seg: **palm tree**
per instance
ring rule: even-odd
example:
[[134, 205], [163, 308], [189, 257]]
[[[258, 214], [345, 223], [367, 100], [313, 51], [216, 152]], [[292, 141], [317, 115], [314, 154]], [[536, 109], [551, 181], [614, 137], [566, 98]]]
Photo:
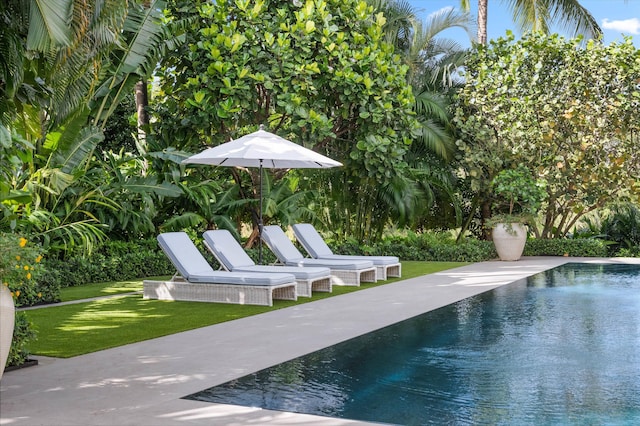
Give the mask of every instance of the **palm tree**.
[[[520, 0], [502, 0], [508, 5], [512, 12], [514, 21], [522, 32], [537, 31], [548, 33], [553, 23], [562, 23], [567, 30], [574, 34], [584, 34], [586, 38], [600, 38], [602, 31], [593, 16], [582, 6], [578, 0], [556, 0], [552, 1]], [[486, 45], [487, 39], [488, 0], [478, 0], [478, 43]], [[460, 0], [461, 8], [469, 12], [470, 0]]]
[[453, 206], [456, 218], [460, 216], [454, 200], [454, 177], [447, 162], [452, 159], [455, 148], [454, 138], [451, 131], [449, 108], [450, 93], [458, 82], [456, 76], [466, 57], [466, 52], [458, 43], [442, 36], [442, 32], [451, 28], [462, 28], [472, 39], [474, 26], [469, 13], [461, 13], [451, 8], [443, 9], [432, 14], [424, 21], [418, 19], [412, 6], [405, 0], [378, 0], [370, 2], [387, 17], [385, 28], [387, 41], [393, 44], [409, 68], [407, 79], [415, 95], [415, 111], [421, 126], [406, 159], [410, 167], [403, 179], [397, 178], [381, 189], [379, 205], [389, 205], [392, 210], [392, 217], [400, 224], [404, 222], [424, 223], [428, 221], [429, 212], [434, 206], [443, 205]]
[[[53, 0], [47, 3], [35, 0], [10, 0], [0, 5], [0, 18], [10, 29], [0, 34], [0, 81], [2, 125], [0, 136], [20, 141], [26, 152], [21, 156], [25, 172], [19, 173], [20, 179], [9, 189], [28, 191], [33, 198], [31, 205], [24, 205], [20, 214], [31, 219], [22, 222], [27, 227], [39, 218], [36, 230], [44, 235], [66, 223], [85, 224], [69, 227], [73, 231], [58, 233], [63, 239], [77, 231], [85, 243], [102, 235], [100, 229], [90, 227], [98, 223], [88, 205], [112, 206], [101, 194], [100, 181], [87, 182], [93, 151], [104, 136], [102, 130], [108, 118], [123, 97], [131, 93], [136, 82], [148, 74], [155, 63], [155, 48], [161, 41], [160, 19], [164, 0], [154, 0], [147, 9], [138, 3], [124, 0], [110, 1]], [[14, 156], [16, 145], [0, 143], [0, 152], [6, 148]]]

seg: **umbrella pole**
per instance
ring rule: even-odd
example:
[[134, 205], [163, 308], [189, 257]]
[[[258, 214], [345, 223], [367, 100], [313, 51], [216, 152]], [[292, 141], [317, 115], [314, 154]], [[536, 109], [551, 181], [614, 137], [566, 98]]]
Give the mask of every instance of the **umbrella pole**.
[[259, 193], [260, 198], [259, 207], [259, 217], [258, 221], [259, 235], [259, 265], [262, 265], [262, 243], [263, 221], [263, 190], [262, 186], [263, 176], [263, 168], [262, 164], [264, 160], [260, 159], [259, 174], [259, 186], [260, 184]]

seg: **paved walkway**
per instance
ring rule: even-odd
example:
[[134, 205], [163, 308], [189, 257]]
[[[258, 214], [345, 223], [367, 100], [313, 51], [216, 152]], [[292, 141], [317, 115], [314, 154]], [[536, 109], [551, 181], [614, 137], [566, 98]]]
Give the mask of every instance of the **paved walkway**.
[[612, 259], [543, 257], [523, 259], [517, 262], [483, 262], [377, 287], [147, 341], [67, 359], [39, 358], [39, 366], [4, 373], [0, 386], [0, 425], [249, 425], [308, 425], [312, 426], [365, 424], [361, 422], [180, 399], [185, 396], [437, 308], [571, 261], [594, 263], [640, 263], [640, 259]]

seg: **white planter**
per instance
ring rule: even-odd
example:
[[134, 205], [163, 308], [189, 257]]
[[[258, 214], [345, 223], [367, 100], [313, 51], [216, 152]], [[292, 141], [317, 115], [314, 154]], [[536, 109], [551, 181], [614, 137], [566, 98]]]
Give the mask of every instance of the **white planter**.
[[15, 317], [15, 306], [10, 291], [5, 285], [0, 283], [0, 380], [4, 371], [9, 353], [13, 336]]
[[520, 223], [513, 223], [509, 224], [497, 224], [492, 231], [492, 238], [500, 259], [504, 261], [515, 261], [520, 259], [526, 242], [527, 234], [525, 226]]

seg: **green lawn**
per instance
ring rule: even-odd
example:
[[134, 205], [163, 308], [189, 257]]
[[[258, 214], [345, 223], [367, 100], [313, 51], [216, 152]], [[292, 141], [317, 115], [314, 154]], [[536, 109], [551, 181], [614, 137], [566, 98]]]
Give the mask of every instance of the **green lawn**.
[[[313, 298], [299, 298], [297, 302], [276, 300], [273, 307], [212, 303], [144, 300], [141, 295], [129, 295], [74, 304], [49, 307], [25, 311], [38, 333], [38, 339], [28, 346], [31, 354], [66, 358], [219, 323], [329, 297], [395, 282], [398, 277], [373, 284], [367, 282], [360, 287], [333, 286], [333, 293], [314, 293]], [[105, 283], [62, 289], [62, 300], [73, 300], [142, 290], [142, 280], [114, 283]], [[402, 262], [402, 280], [464, 265], [456, 262], [408, 262]]]
[[[138, 291], [142, 291], [142, 280], [131, 280], [128, 281], [100, 283], [96, 283], [73, 287], [63, 288], [60, 295], [62, 302], [71, 301], [103, 296], [110, 296]], [[171, 276], [165, 276], [163, 277], [148, 277], [148, 279], [155, 280], [162, 280], [169, 279]]]

